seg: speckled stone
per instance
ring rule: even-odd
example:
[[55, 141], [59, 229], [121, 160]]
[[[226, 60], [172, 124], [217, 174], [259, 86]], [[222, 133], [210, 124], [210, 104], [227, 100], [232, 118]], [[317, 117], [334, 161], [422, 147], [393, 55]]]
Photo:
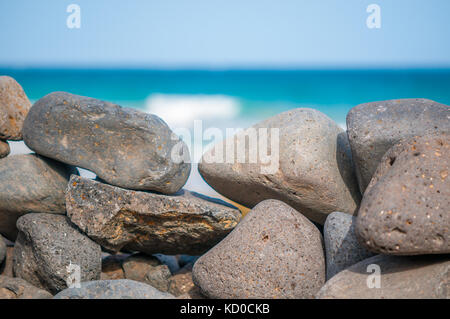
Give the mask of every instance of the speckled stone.
[[0, 76], [0, 140], [22, 140], [22, 129], [23, 123], [31, 106], [31, 103], [27, 97], [22, 87], [12, 78], [8, 76]]
[[324, 239], [326, 256], [327, 276], [327, 281], [336, 274], [345, 269], [358, 262], [368, 258], [374, 255], [359, 243], [355, 231], [355, 217], [341, 212], [334, 212], [328, 216], [324, 226]]
[[[323, 113], [312, 109], [300, 108], [282, 113], [263, 121], [225, 141], [217, 144], [204, 154], [198, 168], [200, 173], [206, 182], [218, 192], [230, 199], [246, 207], [253, 207], [260, 202], [266, 199], [275, 199], [283, 201], [313, 221], [323, 224], [328, 214], [334, 211], [339, 211], [354, 214], [360, 200], [360, 196], [353, 167], [350, 148], [345, 131]], [[230, 141], [236, 145], [239, 141], [243, 141], [248, 131], [254, 129], [279, 129], [279, 138], [278, 149], [272, 145], [272, 135], [268, 134], [267, 143], [274, 160], [272, 164], [250, 163], [248, 155], [245, 163], [238, 163], [237, 158], [237, 146], [233, 163], [216, 163], [214, 159], [216, 155], [222, 153], [226, 155], [226, 144]], [[257, 143], [245, 143], [245, 151], [259, 154], [264, 151], [257, 146], [263, 141], [264, 135], [260, 135]], [[279, 161], [274, 159], [278, 153]], [[278, 142], [274, 133], [274, 141]]]
[[450, 253], [450, 216], [449, 212], [450, 202], [450, 180], [448, 176], [450, 169], [450, 134], [439, 134], [412, 138], [395, 145], [384, 155], [378, 168], [365, 193], [357, 219], [356, 233], [360, 238], [362, 243], [374, 252], [397, 255], [446, 254]]
[[48, 292], [39, 288], [35, 287], [24, 280], [20, 278], [14, 278], [0, 275], [0, 299], [49, 299], [53, 296]]
[[190, 169], [189, 153], [186, 145], [176, 136], [172, 132], [165, 122], [156, 116], [95, 99], [62, 92], [54, 92], [38, 100], [32, 107], [24, 123], [23, 134], [26, 145], [37, 153], [75, 166], [84, 168], [96, 173], [99, 178], [111, 184], [130, 189], [147, 190], [152, 190], [168, 194], [177, 192], [185, 183], [189, 175]]
[[[360, 262], [341, 272], [332, 278], [322, 287], [317, 296], [318, 299], [450, 299], [450, 257], [447, 255], [437, 256], [397, 256], [377, 255]], [[381, 275], [379, 279], [380, 288], [376, 288], [376, 283], [374, 267], [380, 266]]]
[[10, 151], [10, 147], [8, 143], [5, 141], [0, 140], [0, 158], [3, 158], [9, 155]]
[[350, 143], [357, 176], [361, 192], [363, 194], [382, 157], [388, 149], [401, 140], [412, 137], [416, 135], [424, 135], [437, 132], [450, 132], [450, 107], [427, 99], [400, 99], [366, 103], [357, 106], [351, 109], [347, 116], [347, 122], [348, 136]]
[[171, 273], [167, 265], [163, 265], [156, 257], [144, 255], [145, 254], [137, 254], [129, 256], [124, 262], [122, 266], [124, 270], [126, 280], [127, 279], [134, 280], [148, 284], [157, 289], [164, 292], [167, 292], [169, 288], [169, 278], [171, 277]]
[[118, 252], [123, 248], [127, 250], [143, 252], [149, 255], [156, 253], [162, 253], [170, 255], [181, 254], [202, 254], [212, 247], [222, 239], [233, 229], [240, 219], [241, 215], [240, 211], [225, 202], [183, 190], [176, 194], [171, 196], [147, 192], [132, 191], [105, 184], [77, 176], [72, 176], [67, 190], [66, 199], [67, 214], [72, 221], [91, 238], [107, 249]]
[[99, 279], [101, 271], [101, 248], [71, 224], [66, 216], [50, 214], [28, 214], [19, 218], [16, 225], [20, 231], [14, 248], [14, 271], [15, 275], [38, 287], [55, 293], [68, 287], [66, 281], [71, 275], [70, 265], [79, 265], [81, 282]]
[[322, 237], [319, 231], [308, 219], [285, 203], [275, 200], [264, 200], [248, 213], [238, 225], [224, 240], [198, 259], [193, 268], [193, 281], [201, 290], [204, 295], [210, 298], [313, 298], [325, 281], [325, 263]]
[[171, 299], [175, 296], [162, 292], [151, 286], [140, 282], [125, 279], [123, 280], [108, 280], [84, 282], [82, 283], [80, 288], [68, 288], [55, 295], [54, 299]]
[[19, 217], [28, 213], [42, 213], [65, 214], [65, 190], [71, 174], [79, 174], [76, 168], [61, 163], [35, 154], [27, 154], [25, 155], [15, 155], [9, 156], [0, 160], [0, 233], [10, 240], [15, 240], [17, 233], [16, 222]]

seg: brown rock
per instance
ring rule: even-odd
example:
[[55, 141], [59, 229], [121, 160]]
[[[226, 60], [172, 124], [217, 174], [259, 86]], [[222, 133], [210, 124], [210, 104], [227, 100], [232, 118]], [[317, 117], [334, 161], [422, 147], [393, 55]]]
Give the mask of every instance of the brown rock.
[[13, 270], [13, 257], [14, 247], [12, 246], [8, 246], [6, 249], [6, 256], [4, 261], [3, 264], [0, 265], [0, 274], [1, 276], [5, 276], [14, 277]]
[[10, 148], [9, 144], [5, 141], [0, 140], [0, 158], [6, 157], [10, 152]]
[[147, 256], [143, 254], [137, 254], [129, 257], [124, 261], [122, 266], [124, 270], [125, 278], [128, 279], [146, 283], [159, 290], [163, 292], [167, 292], [169, 288], [169, 279], [171, 275], [170, 271], [167, 265], [163, 265], [156, 257], [151, 256]]
[[49, 299], [53, 296], [48, 292], [39, 288], [35, 287], [24, 280], [20, 278], [14, 278], [6, 276], [0, 275], [0, 299]]
[[188, 264], [171, 277], [169, 281], [169, 292], [173, 295], [177, 297], [185, 294], [189, 295], [192, 291], [197, 289], [193, 281], [192, 276], [192, 270], [193, 264]]
[[120, 254], [116, 254], [118, 255], [110, 255], [102, 259], [102, 267], [101, 280], [112, 280], [125, 279], [125, 275], [122, 266], [123, 261], [130, 255]]
[[449, 212], [450, 202], [450, 178], [448, 174], [450, 170], [450, 135], [431, 135], [410, 139], [394, 146], [385, 154], [365, 193], [357, 219], [356, 232], [363, 244], [372, 251], [385, 254], [402, 255], [437, 254], [445, 254], [450, 253], [450, 216]]

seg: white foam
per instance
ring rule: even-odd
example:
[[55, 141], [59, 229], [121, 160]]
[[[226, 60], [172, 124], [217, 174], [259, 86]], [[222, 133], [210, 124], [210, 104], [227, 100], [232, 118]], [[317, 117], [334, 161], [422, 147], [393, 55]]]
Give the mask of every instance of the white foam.
[[161, 94], [151, 94], [146, 101], [146, 112], [154, 114], [162, 118], [171, 128], [178, 127], [190, 128], [193, 124], [194, 120], [201, 120], [205, 121], [216, 120], [229, 120], [239, 116], [240, 104], [238, 99], [230, 96], [222, 95], [205, 95], [201, 94], [197, 95]]

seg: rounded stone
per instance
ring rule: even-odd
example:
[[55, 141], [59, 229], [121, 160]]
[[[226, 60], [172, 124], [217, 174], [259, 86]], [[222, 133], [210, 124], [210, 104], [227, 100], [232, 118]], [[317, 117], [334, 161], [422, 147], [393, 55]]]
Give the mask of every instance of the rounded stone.
[[201, 290], [204, 295], [210, 298], [313, 298], [325, 281], [325, 264], [322, 237], [318, 229], [308, 219], [285, 203], [275, 200], [264, 200], [248, 213], [233, 231], [217, 245], [197, 260], [193, 268], [193, 281]]
[[356, 174], [361, 192], [364, 192], [384, 154], [391, 147], [400, 141], [418, 135], [424, 135], [437, 132], [450, 132], [450, 107], [427, 99], [399, 99], [376, 102], [365, 103], [352, 108], [347, 115], [347, 131], [355, 164]]
[[362, 261], [352, 266], [336, 275], [327, 282], [321, 289], [317, 295], [318, 299], [450, 299], [450, 260], [448, 255], [436, 256], [397, 256], [377, 255]]
[[10, 154], [10, 147], [8, 143], [6, 141], [0, 140], [0, 158], [3, 158]]
[[124, 279], [120, 280], [106, 280], [85, 282], [81, 283], [81, 288], [69, 288], [62, 291], [53, 297], [56, 299], [173, 299], [174, 296], [160, 291], [149, 285], [131, 280]]
[[24, 280], [20, 278], [14, 278], [6, 276], [0, 275], [0, 299], [49, 299], [53, 296], [48, 292], [39, 288], [35, 287]]
[[324, 238], [326, 257], [327, 280], [334, 276], [334, 275], [360, 261], [368, 258], [374, 255], [359, 243], [355, 231], [355, 224], [356, 218], [348, 214], [338, 212], [334, 212], [328, 216], [324, 226]]
[[90, 170], [107, 183], [129, 189], [146, 190], [152, 190], [169, 194], [177, 192], [185, 183], [189, 175], [190, 169], [189, 153], [185, 144], [170, 129], [165, 122], [155, 115], [148, 114], [104, 101], [63, 92], [55, 92], [45, 96], [36, 102], [30, 110], [23, 127], [23, 134], [26, 145], [37, 153], [59, 161]]
[[100, 279], [101, 269], [101, 247], [83, 234], [72, 224], [66, 216], [50, 214], [28, 214], [19, 218], [17, 222], [19, 233], [14, 249], [14, 271], [15, 275], [42, 289], [55, 293], [68, 287], [68, 282], [73, 282], [79, 272], [81, 282]]
[[9, 76], [0, 76], [0, 139], [5, 140], [22, 140], [22, 127], [26, 116], [31, 106], [31, 103], [19, 83]]
[[25, 155], [15, 155], [9, 156], [0, 160], [0, 233], [10, 240], [15, 240], [17, 233], [16, 222], [19, 217], [28, 213], [42, 213], [65, 214], [65, 192], [71, 174], [78, 174], [77, 168], [34, 154], [27, 154]]
[[438, 134], [412, 138], [395, 145], [384, 155], [378, 168], [366, 191], [357, 217], [356, 232], [362, 244], [372, 251], [385, 254], [401, 255], [446, 254], [450, 253], [450, 216], [449, 212], [450, 202], [450, 180], [448, 176], [450, 164], [450, 134]]

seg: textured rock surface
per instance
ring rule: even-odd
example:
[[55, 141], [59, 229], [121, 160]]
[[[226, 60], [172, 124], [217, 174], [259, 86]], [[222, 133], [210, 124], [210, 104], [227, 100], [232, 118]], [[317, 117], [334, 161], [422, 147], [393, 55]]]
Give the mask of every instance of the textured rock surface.
[[339, 272], [358, 262], [368, 258], [374, 255], [359, 243], [355, 231], [355, 222], [356, 218], [348, 214], [338, 212], [334, 212], [328, 216], [324, 226], [324, 238], [326, 257], [327, 281], [329, 279]]
[[195, 285], [192, 278], [192, 272], [193, 264], [188, 264], [176, 273], [169, 279], [169, 283], [168, 290], [171, 294], [177, 297], [181, 296], [186, 294], [190, 296], [197, 294], [196, 291], [198, 289]]
[[71, 174], [78, 174], [76, 168], [33, 154], [28, 154], [26, 155], [13, 155], [0, 160], [0, 233], [9, 239], [14, 240], [17, 235], [16, 222], [19, 217], [27, 213], [44, 213], [65, 214], [65, 190]]
[[348, 136], [352, 150], [355, 167], [361, 193], [364, 192], [382, 157], [388, 149], [401, 140], [418, 135], [425, 135], [429, 133], [440, 132], [450, 132], [450, 107], [427, 99], [401, 99], [376, 102], [366, 103], [357, 106], [351, 109], [347, 116], [347, 120]]
[[325, 281], [325, 264], [322, 240], [319, 230], [305, 217], [284, 203], [276, 200], [266, 200], [257, 205], [252, 211], [248, 213], [238, 225], [224, 240], [198, 259], [193, 268], [193, 280], [205, 296], [212, 298], [313, 298]]
[[450, 253], [450, 216], [449, 212], [450, 202], [450, 179], [448, 175], [450, 170], [450, 135], [441, 134], [414, 138], [397, 144], [386, 153], [365, 193], [357, 219], [356, 231], [363, 244], [373, 251], [386, 254], [403, 255], [434, 254], [441, 254]]
[[71, 224], [66, 216], [50, 214], [28, 214], [21, 217], [17, 222], [17, 226], [20, 231], [14, 249], [14, 272], [16, 276], [22, 278], [37, 287], [42, 288], [54, 293], [68, 287], [66, 281], [74, 272], [70, 269], [70, 265], [78, 265], [80, 270], [81, 282], [99, 279], [101, 271], [101, 250], [100, 246], [81, 233]]
[[106, 248], [117, 252], [123, 248], [133, 251], [139, 251], [148, 254], [158, 253], [171, 254], [200, 254], [212, 247], [229, 233], [239, 221], [241, 215], [239, 211], [222, 201], [212, 201], [201, 195], [185, 191], [173, 196], [168, 196], [154, 193], [130, 191], [77, 176], [72, 176], [67, 190], [66, 199], [67, 213], [71, 220], [91, 238]]
[[6, 256], [7, 248], [7, 246], [2, 236], [0, 234], [0, 264], [1, 266]]
[[[334, 211], [341, 211], [353, 214], [360, 200], [360, 196], [353, 170], [350, 147], [345, 132], [335, 123], [321, 112], [314, 110], [301, 108], [285, 112], [263, 121], [247, 130], [260, 129], [279, 129], [279, 152], [271, 143], [272, 138], [277, 141], [276, 137], [267, 138], [267, 144], [271, 149], [269, 153], [275, 157], [279, 153], [279, 162], [278, 170], [272, 171], [267, 168], [274, 166], [257, 163], [250, 163], [250, 156], [246, 157], [246, 163], [240, 163], [236, 160], [232, 163], [216, 163], [214, 159], [219, 153], [227, 154], [225, 145], [234, 139], [235, 145], [244, 140], [246, 131], [239, 133], [225, 142], [220, 142], [205, 153], [199, 166], [199, 172], [208, 184], [224, 196], [247, 207], [252, 207], [266, 199], [278, 199], [288, 204], [315, 222], [323, 224], [328, 214]], [[257, 147], [264, 137], [262, 133], [257, 143], [245, 143], [246, 153], [258, 154]], [[237, 146], [234, 158], [237, 158]], [[275, 159], [272, 164], [278, 164]]]
[[[185, 183], [190, 172], [189, 155], [186, 145], [178, 139], [161, 119], [154, 115], [147, 114], [107, 102], [62, 92], [56, 92], [43, 97], [33, 105], [25, 121], [23, 131], [24, 140], [27, 146], [38, 153], [54, 159], [93, 171], [100, 178], [108, 183], [130, 189], [152, 190], [164, 193], [173, 193], [178, 191]], [[172, 150], [176, 156], [182, 153], [184, 159], [177, 163], [172, 158]]]
[[31, 104], [21, 86], [12, 78], [8, 76], [0, 76], [0, 140], [22, 140], [22, 128], [24, 120], [31, 106]]
[[106, 257], [102, 258], [102, 267], [101, 280], [110, 280], [125, 279], [125, 275], [122, 266], [123, 261], [129, 256], [125, 254], [119, 254], [117, 255], [110, 255]]
[[[360, 262], [341, 272], [328, 281], [320, 291], [316, 298], [339, 299], [415, 299], [434, 298], [445, 299], [450, 298], [450, 259], [448, 255], [436, 256], [412, 256], [405, 257], [381, 255], [377, 255]], [[380, 283], [380, 289], [372, 286], [377, 282], [373, 280], [374, 272], [369, 266], [371, 265], [379, 265], [381, 272]], [[373, 287], [369, 288], [368, 283]]]
[[48, 292], [39, 288], [35, 287], [24, 280], [20, 278], [14, 278], [0, 275], [0, 299], [49, 299], [53, 296]]
[[159, 290], [164, 292], [168, 291], [169, 287], [169, 278], [171, 277], [171, 273], [167, 265], [163, 265], [156, 257], [151, 256], [147, 256], [143, 254], [135, 254], [137, 255], [132, 255], [124, 261], [123, 266], [126, 280], [127, 279], [133, 280], [146, 283]]
[[10, 148], [9, 144], [5, 141], [0, 140], [0, 158], [3, 158], [10, 154]]
[[170, 299], [175, 297], [172, 295], [162, 292], [151, 286], [143, 283], [124, 279], [126, 280], [108, 280], [85, 282], [81, 283], [81, 288], [68, 288], [54, 296], [55, 299]]

